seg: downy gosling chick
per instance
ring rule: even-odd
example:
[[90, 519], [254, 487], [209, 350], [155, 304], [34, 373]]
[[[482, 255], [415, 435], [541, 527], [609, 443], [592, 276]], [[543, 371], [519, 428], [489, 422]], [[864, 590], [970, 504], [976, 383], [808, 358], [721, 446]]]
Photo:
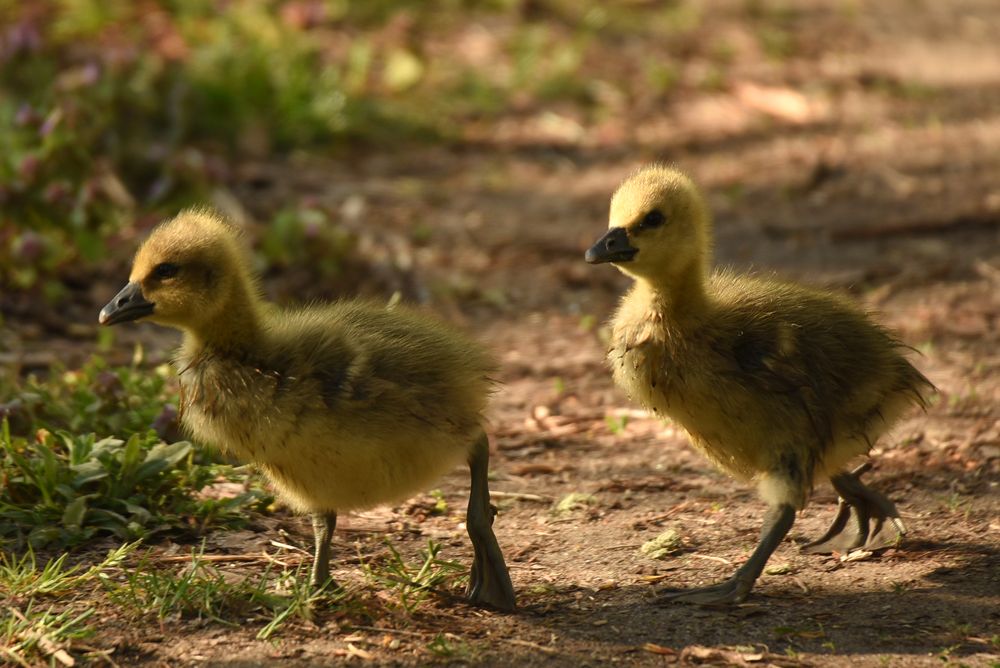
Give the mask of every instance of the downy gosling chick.
[[866, 466], [849, 473], [844, 467], [854, 457], [868, 453], [876, 441], [912, 403], [925, 407], [932, 384], [900, 354], [901, 343], [844, 297], [777, 280], [711, 270], [711, 218], [701, 195], [687, 176], [667, 167], [653, 166], [638, 171], [621, 185], [611, 200], [608, 232], [585, 253], [587, 263], [611, 263], [635, 280], [613, 318], [609, 360], [616, 384], [644, 407], [685, 427], [696, 447], [723, 470], [738, 478], [756, 481], [761, 495], [769, 506], [758, 547], [731, 579], [713, 586], [665, 594], [666, 599], [712, 605], [743, 602], [768, 560], [793, 524], [796, 510], [804, 507], [815, 480], [827, 476], [841, 499], [836, 519], [823, 537], [803, 548], [814, 553], [847, 552], [855, 548], [878, 549], [892, 545], [906, 531], [891, 500], [859, 482]]
[[128, 283], [101, 312], [98, 320], [105, 326], [139, 319], [183, 330], [183, 342], [175, 359], [181, 385], [181, 423], [195, 439], [260, 467], [291, 506], [312, 515], [316, 545], [311, 580], [317, 588], [329, 580], [330, 539], [340, 512], [401, 500], [425, 488], [464, 459], [472, 472], [467, 527], [475, 551], [467, 597], [474, 603], [512, 611], [516, 600], [504, 559], [492, 529], [493, 514], [488, 489], [489, 445], [481, 423], [492, 387], [493, 358], [477, 344], [438, 321], [407, 308], [352, 301], [285, 309], [263, 301], [246, 249], [234, 227], [206, 211], [188, 211], [157, 227], [136, 253]]

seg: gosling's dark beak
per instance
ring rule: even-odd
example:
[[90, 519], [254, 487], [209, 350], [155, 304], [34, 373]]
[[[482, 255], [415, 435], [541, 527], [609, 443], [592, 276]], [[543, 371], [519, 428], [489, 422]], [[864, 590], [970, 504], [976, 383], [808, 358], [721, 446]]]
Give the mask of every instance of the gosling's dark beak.
[[633, 259], [639, 250], [630, 245], [625, 227], [612, 227], [586, 252], [585, 257], [586, 262], [596, 264], [610, 262], [614, 263], [621, 262], [627, 262]]
[[153, 313], [154, 309], [154, 304], [148, 301], [143, 297], [139, 283], [130, 282], [100, 311], [99, 320], [100, 325], [111, 325], [135, 320]]

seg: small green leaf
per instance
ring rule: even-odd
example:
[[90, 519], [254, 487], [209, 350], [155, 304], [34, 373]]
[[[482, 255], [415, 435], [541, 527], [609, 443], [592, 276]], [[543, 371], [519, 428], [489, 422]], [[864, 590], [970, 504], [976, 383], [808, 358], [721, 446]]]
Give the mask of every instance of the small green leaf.
[[150, 449], [145, 459], [136, 472], [135, 476], [136, 482], [175, 466], [189, 454], [192, 448], [192, 443], [185, 441], [180, 441], [170, 444], [160, 443]]
[[81, 496], [76, 498], [67, 505], [63, 513], [62, 522], [64, 526], [74, 528], [80, 528], [83, 522], [84, 517], [87, 511], [87, 496]]
[[93, 446], [91, 452], [91, 457], [98, 458], [102, 458], [115, 453], [119, 451], [124, 443], [123, 439], [108, 437], [96, 442]]
[[29, 544], [35, 547], [42, 547], [59, 539], [62, 533], [60, 528], [52, 526], [37, 526], [30, 531], [28, 538]]
[[108, 472], [103, 464], [98, 459], [93, 459], [86, 462], [76, 465], [70, 467], [76, 474], [73, 480], [73, 486], [79, 488], [92, 482], [103, 479], [108, 477]]
[[123, 470], [134, 470], [139, 463], [142, 453], [140, 434], [133, 434], [128, 440], [125, 445], [124, 453], [122, 463]]
[[149, 510], [142, 506], [129, 502], [125, 502], [124, 505], [126, 509], [132, 516], [132, 521], [137, 522], [142, 525], [146, 525], [151, 520], [152, 516]]

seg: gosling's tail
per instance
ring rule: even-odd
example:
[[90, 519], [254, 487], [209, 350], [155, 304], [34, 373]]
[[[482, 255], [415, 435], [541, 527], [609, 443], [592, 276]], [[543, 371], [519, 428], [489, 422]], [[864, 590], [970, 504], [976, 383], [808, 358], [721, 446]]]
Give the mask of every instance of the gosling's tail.
[[897, 375], [896, 392], [910, 398], [913, 403], [925, 411], [929, 407], [931, 398], [937, 391], [936, 386], [908, 360], [901, 357], [899, 370]]

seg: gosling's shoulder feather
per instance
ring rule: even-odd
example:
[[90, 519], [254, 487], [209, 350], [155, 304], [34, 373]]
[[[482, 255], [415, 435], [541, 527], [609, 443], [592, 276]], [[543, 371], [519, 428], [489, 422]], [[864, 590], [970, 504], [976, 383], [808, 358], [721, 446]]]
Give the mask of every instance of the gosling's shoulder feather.
[[426, 412], [433, 406], [451, 404], [462, 413], [477, 414], [485, 408], [486, 397], [493, 388], [496, 365], [491, 355], [463, 333], [417, 310], [402, 306], [388, 308], [383, 304], [361, 300], [346, 300], [335, 303], [274, 310], [265, 320], [266, 339], [265, 354], [271, 366], [291, 376], [311, 380], [329, 410], [376, 409], [381, 402], [394, 402], [401, 411]]
[[387, 373], [420, 373], [433, 374], [443, 371], [484, 375], [495, 372], [496, 363], [485, 349], [459, 330], [413, 308], [400, 305], [390, 307], [373, 301], [361, 300], [346, 300], [338, 302], [274, 310], [266, 318], [265, 326], [268, 331], [270, 344], [275, 350], [321, 362], [325, 353], [331, 353], [335, 360], [346, 354], [365, 357], [379, 371]]

